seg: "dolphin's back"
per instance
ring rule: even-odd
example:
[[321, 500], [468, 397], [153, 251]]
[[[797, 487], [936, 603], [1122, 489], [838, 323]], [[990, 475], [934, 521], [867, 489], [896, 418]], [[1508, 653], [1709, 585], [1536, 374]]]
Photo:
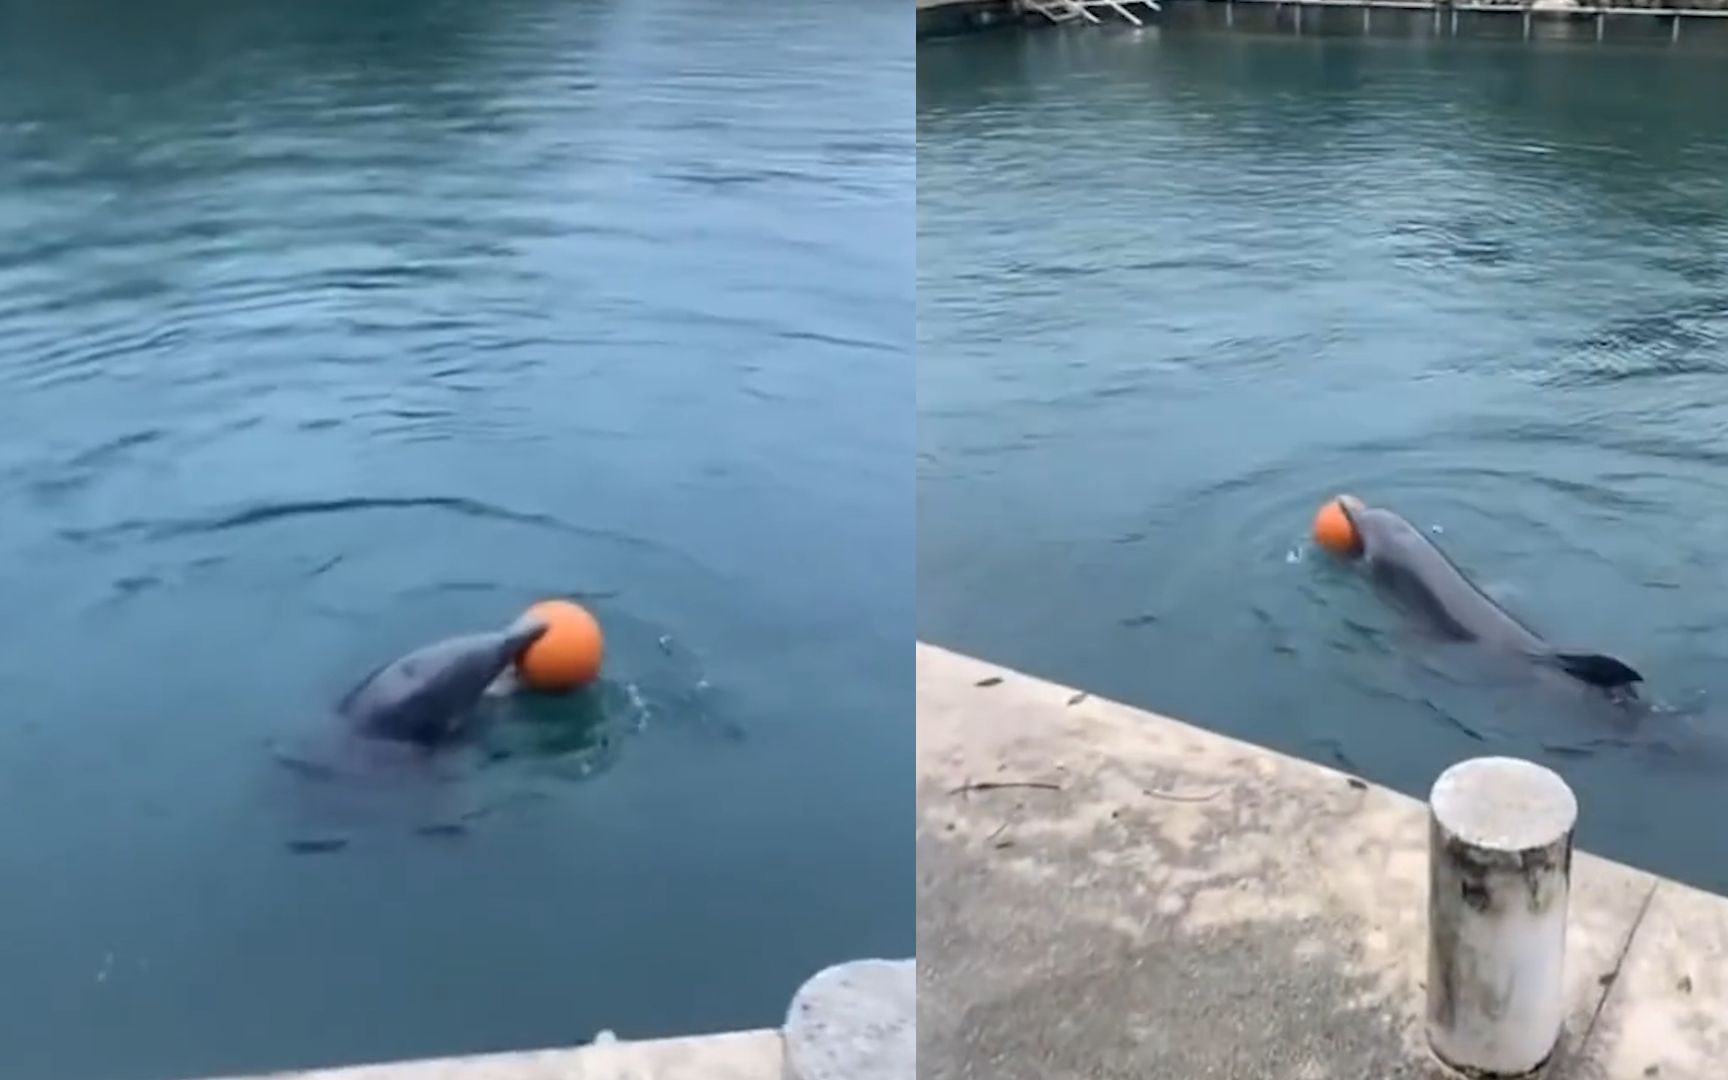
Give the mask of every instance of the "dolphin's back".
[[1481, 642], [1532, 654], [1548, 652], [1546, 642], [1479, 589], [1438, 547], [1406, 520], [1389, 510], [1369, 509], [1356, 514], [1357, 526], [1362, 535], [1367, 566], [1376, 584], [1438, 633], [1451, 640]]
[[1642, 680], [1641, 674], [1617, 658], [1594, 652], [1556, 649], [1479, 589], [1427, 536], [1393, 511], [1354, 505], [1345, 507], [1361, 543], [1361, 552], [1371, 578], [1390, 598], [1444, 637], [1454, 641], [1477, 642], [1556, 667], [1584, 683], [1620, 694]]

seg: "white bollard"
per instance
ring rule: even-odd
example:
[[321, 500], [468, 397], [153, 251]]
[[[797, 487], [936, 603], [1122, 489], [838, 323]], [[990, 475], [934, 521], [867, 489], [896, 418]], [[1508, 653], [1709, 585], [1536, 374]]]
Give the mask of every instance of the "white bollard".
[[1489, 756], [1458, 763], [1440, 774], [1430, 794], [1429, 959], [1427, 989], [1427, 1036], [1433, 1052], [1447, 1065], [1482, 1077], [1520, 1076], [1542, 1067], [1556, 1047], [1564, 1017], [1563, 970], [1573, 836], [1578, 808], [1573, 792], [1555, 772], [1529, 761]]
[[861, 960], [834, 965], [814, 975], [796, 992], [783, 1027], [785, 1054], [784, 1080], [916, 1080], [916, 992], [915, 961]]

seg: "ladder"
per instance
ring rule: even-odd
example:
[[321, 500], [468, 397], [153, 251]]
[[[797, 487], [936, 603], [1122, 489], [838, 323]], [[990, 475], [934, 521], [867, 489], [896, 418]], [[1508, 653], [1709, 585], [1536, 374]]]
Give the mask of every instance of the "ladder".
[[1094, 24], [1103, 22], [1091, 9], [1105, 7], [1124, 20], [1136, 26], [1144, 26], [1143, 20], [1131, 12], [1125, 4], [1137, 3], [1154, 13], [1162, 11], [1158, 0], [1020, 0], [1025, 9], [1041, 15], [1052, 23], [1064, 23], [1081, 17]]

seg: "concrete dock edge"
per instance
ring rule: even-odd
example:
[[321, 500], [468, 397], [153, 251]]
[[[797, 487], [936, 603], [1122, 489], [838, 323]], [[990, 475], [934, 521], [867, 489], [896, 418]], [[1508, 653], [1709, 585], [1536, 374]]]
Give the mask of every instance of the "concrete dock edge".
[[[1424, 803], [1342, 773], [925, 644], [916, 646], [918, 737], [918, 1075], [931, 1080], [1190, 1077], [1445, 1077], [1424, 1040], [1428, 815]], [[1720, 1078], [1728, 1071], [1728, 901], [1580, 851], [1574, 858], [1564, 974], [1565, 1016], [1560, 1046], [1543, 1075], [1560, 1078]]]
[[784, 1057], [781, 1034], [774, 1029], [643, 1041], [604, 1041], [576, 1047], [382, 1063], [278, 1073], [248, 1078], [233, 1077], [226, 1080], [783, 1080]]
[[811, 976], [793, 997], [782, 1028], [626, 1042], [604, 1032], [591, 1043], [573, 1047], [291, 1071], [228, 1080], [826, 1080], [843, 1075], [849, 1080], [914, 1080], [915, 961], [866, 959], [835, 964]]

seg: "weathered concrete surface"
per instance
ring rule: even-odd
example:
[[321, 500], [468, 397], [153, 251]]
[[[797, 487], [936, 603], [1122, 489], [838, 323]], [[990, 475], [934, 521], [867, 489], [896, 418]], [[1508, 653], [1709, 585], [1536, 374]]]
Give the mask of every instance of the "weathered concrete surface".
[[915, 1072], [916, 983], [914, 961], [866, 960], [834, 965], [806, 981], [794, 997], [784, 1027], [787, 1080], [913, 1080]]
[[[1148, 1076], [1361, 1080], [1445, 1076], [1426, 1048], [1422, 1018], [1426, 961], [1427, 818], [1423, 804], [1339, 773], [921, 644], [917, 648], [918, 705], [919, 1075], [926, 1080], [1138, 1080]], [[1638, 1077], [1656, 1063], [1661, 1077], [1728, 1077], [1720, 1049], [1728, 995], [1728, 904], [1581, 852], [1575, 859], [1565, 975], [1568, 1019], [1550, 1077]], [[1634, 934], [1647, 909], [1680, 919], [1670, 946]], [[1621, 1013], [1622, 1000], [1665, 979], [1671, 991]], [[1662, 1048], [1660, 1058], [1634, 1049], [1643, 1039]], [[1690, 995], [1674, 989], [1690, 973]], [[1615, 978], [1630, 947], [1631, 967]]]
[[337, 1069], [281, 1073], [251, 1080], [782, 1080], [784, 1067], [782, 1040], [779, 1031], [765, 1030], [707, 1036], [645, 1041], [608, 1041], [575, 1048], [369, 1065]]
[[1723, 915], [1724, 898], [1666, 881], [1656, 891], [1629, 950], [1585, 1054], [1591, 1067], [1578, 1069], [1576, 1076], [1589, 1080], [1619, 1080], [1623, 1078], [1728, 1077], [1728, 919]]

